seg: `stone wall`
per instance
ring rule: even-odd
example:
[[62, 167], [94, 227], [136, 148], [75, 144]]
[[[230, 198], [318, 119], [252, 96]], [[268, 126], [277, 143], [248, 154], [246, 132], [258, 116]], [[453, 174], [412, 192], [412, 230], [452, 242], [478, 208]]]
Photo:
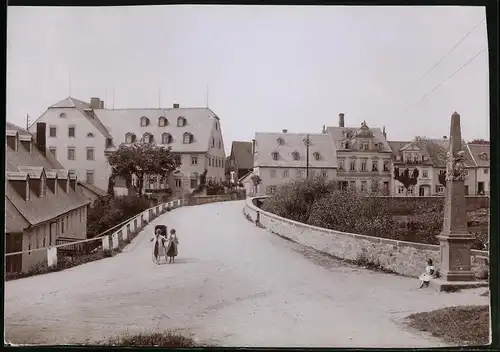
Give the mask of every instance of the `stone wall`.
[[[425, 269], [427, 259], [432, 258], [436, 266], [440, 268], [440, 257], [439, 246], [400, 241], [348, 233], [316, 227], [283, 218], [262, 210], [255, 205], [260, 203], [260, 199], [253, 198], [246, 200], [244, 211], [245, 216], [255, 222], [258, 212], [261, 225], [267, 230], [301, 244], [339, 258], [353, 260], [362, 258], [374, 263], [378, 263], [384, 268], [405, 276], [418, 277]], [[488, 251], [473, 251], [473, 265], [477, 266], [487, 261]]]
[[[379, 197], [388, 200], [396, 208], [407, 208], [412, 206], [416, 203], [427, 204], [431, 204], [435, 203], [444, 202], [444, 196], [408, 197], [399, 197], [390, 196], [386, 197]], [[466, 196], [467, 211], [474, 211], [481, 208], [489, 208], [489, 202], [490, 200], [488, 196]]]
[[191, 197], [188, 202], [189, 206], [207, 204], [209, 203], [228, 201], [245, 199], [245, 196], [246, 197], [244, 192], [238, 192], [238, 193], [218, 195], [195, 196]]

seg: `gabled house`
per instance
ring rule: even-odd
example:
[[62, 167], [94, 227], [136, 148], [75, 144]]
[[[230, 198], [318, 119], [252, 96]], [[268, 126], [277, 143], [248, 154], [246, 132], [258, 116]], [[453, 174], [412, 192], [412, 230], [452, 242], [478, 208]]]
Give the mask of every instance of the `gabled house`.
[[[419, 169], [419, 177], [415, 186], [408, 189], [408, 196], [437, 196], [444, 195], [445, 186], [440, 181], [440, 173], [445, 172], [446, 166], [447, 153], [449, 145], [449, 141], [445, 136], [441, 139], [420, 139], [412, 141], [388, 141], [393, 151], [393, 165], [402, 173], [407, 168], [411, 171], [415, 169]], [[474, 194], [475, 190], [475, 178], [471, 170], [475, 166], [464, 142], [466, 175], [465, 186], [465, 194]], [[400, 181], [395, 180], [393, 184], [392, 194], [398, 196], [406, 196], [406, 190]], [[394, 176], [394, 168], [392, 173]]]
[[249, 171], [253, 170], [253, 161], [252, 146], [252, 142], [237, 141], [233, 141], [232, 143], [230, 156], [228, 158], [228, 172], [234, 171], [235, 172], [234, 176], [235, 180], [238, 180], [247, 174]]
[[[207, 179], [222, 181], [225, 177], [225, 165], [226, 159], [219, 117], [210, 108], [183, 108], [175, 103], [172, 108], [118, 109], [107, 109], [101, 98], [91, 98], [89, 103], [69, 97], [51, 107], [36, 121], [45, 122], [50, 126], [47, 137], [49, 147], [65, 167], [75, 170], [80, 177], [81, 181], [105, 191], [108, 187], [108, 181], [111, 170], [106, 158], [107, 153], [114, 152], [121, 143], [130, 144], [138, 142], [150, 143], [171, 149], [181, 162], [181, 168], [166, 181], [155, 178], [145, 180], [144, 191], [148, 194], [162, 193], [166, 188], [175, 196], [182, 196], [196, 188], [199, 184], [201, 174], [207, 169]], [[115, 193], [122, 195], [129, 194], [124, 181], [116, 179]]]
[[[314, 133], [290, 133], [285, 129], [280, 133], [255, 133], [254, 156], [254, 163], [253, 174], [261, 177], [261, 183], [258, 187], [258, 195], [272, 195], [277, 189], [277, 187], [293, 180], [306, 178], [309, 171], [309, 178], [319, 177], [323, 177], [330, 180], [335, 180], [337, 173], [337, 160], [336, 149], [332, 139], [328, 134]], [[307, 141], [309, 141], [309, 148], [307, 148]]]
[[46, 147], [46, 125], [38, 122], [36, 135], [10, 123], [6, 123], [6, 162], [5, 175], [6, 228], [5, 233], [6, 253], [29, 251], [25, 253], [6, 257], [6, 272], [19, 272], [29, 270], [32, 265], [42, 261], [46, 258], [46, 251], [40, 251], [28, 252], [31, 250], [56, 245], [58, 238], [64, 237], [76, 240], [86, 238], [86, 230], [87, 208], [90, 202], [77, 190], [77, 178], [75, 174], [64, 168], [49, 151]]
[[467, 150], [470, 155], [474, 165], [473, 169], [469, 171], [471, 175], [475, 180], [475, 186], [473, 190], [471, 189], [472, 193], [478, 195], [490, 195], [490, 144], [483, 144], [467, 143]]
[[328, 127], [324, 128], [324, 133], [330, 136], [334, 142], [335, 148], [337, 152], [337, 177], [341, 188], [354, 188], [364, 193], [369, 193], [373, 191], [377, 191], [388, 194], [392, 184], [391, 169], [392, 168], [391, 149], [386, 139], [385, 129], [375, 128], [370, 128], [364, 120], [359, 127], [345, 127], [345, 117], [344, 113], [340, 113], [338, 127]]

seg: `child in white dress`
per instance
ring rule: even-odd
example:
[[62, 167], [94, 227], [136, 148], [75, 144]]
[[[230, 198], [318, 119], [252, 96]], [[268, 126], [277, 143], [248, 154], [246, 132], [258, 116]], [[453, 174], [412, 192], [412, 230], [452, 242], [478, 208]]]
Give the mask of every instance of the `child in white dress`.
[[429, 287], [430, 280], [436, 277], [436, 272], [432, 259], [428, 259], [427, 261], [427, 265], [425, 271], [425, 272], [420, 275], [419, 280], [421, 280], [421, 284], [419, 288], [425, 287]]

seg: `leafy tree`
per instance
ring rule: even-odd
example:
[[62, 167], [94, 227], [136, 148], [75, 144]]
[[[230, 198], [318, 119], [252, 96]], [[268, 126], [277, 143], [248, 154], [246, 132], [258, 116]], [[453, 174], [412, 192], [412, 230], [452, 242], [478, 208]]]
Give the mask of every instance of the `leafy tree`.
[[111, 177], [113, 180], [118, 176], [123, 177], [126, 182], [127, 188], [131, 189], [132, 183], [132, 178], [135, 177], [137, 181], [136, 185], [139, 197], [141, 196], [144, 185], [145, 177], [159, 176], [163, 179], [168, 178], [168, 176], [180, 166], [180, 160], [173, 155], [170, 148], [164, 148], [150, 144], [139, 142], [131, 145], [121, 144], [116, 152], [110, 153], [107, 158], [112, 170]]
[[252, 181], [254, 186], [254, 190], [257, 195], [257, 189], [258, 185], [261, 184], [262, 180], [259, 175], [252, 175], [251, 178]]
[[406, 194], [408, 194], [408, 191], [411, 186], [415, 186], [417, 184], [419, 175], [419, 171], [416, 167], [411, 173], [409, 169], [410, 168], [406, 168], [403, 173], [399, 173], [399, 168], [396, 167], [394, 170], [394, 179], [402, 183], [406, 190]]
[[471, 141], [470, 144], [488, 144], [489, 146], [490, 142], [484, 139], [475, 139]]

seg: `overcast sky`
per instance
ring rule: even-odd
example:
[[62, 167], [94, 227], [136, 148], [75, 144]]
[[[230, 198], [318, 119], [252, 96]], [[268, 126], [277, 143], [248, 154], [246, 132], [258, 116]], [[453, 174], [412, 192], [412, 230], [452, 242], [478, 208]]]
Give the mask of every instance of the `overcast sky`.
[[[208, 105], [220, 118], [227, 152], [233, 140], [251, 140], [256, 132], [280, 131], [285, 128], [292, 132], [320, 132], [323, 125], [337, 125], [339, 112], [346, 113], [346, 125], [357, 127], [364, 120], [372, 127], [386, 126], [389, 140], [406, 140], [415, 136], [440, 137], [449, 133], [450, 116], [455, 110], [462, 115], [462, 134], [465, 139], [489, 138], [489, 95], [488, 54], [485, 50], [469, 64], [426, 98], [422, 98], [488, 45], [484, 7], [375, 7], [201, 6], [146, 6], [142, 7], [63, 8], [8, 7], [7, 120], [24, 127], [26, 113], [37, 118], [52, 104], [69, 96], [69, 79], [71, 75], [71, 97], [87, 101], [94, 95], [106, 100], [106, 108], [158, 107], [160, 86], [162, 107], [171, 107], [173, 102], [192, 107], [206, 105], [209, 84]], [[482, 19], [481, 25], [421, 81], [420, 78]]]

